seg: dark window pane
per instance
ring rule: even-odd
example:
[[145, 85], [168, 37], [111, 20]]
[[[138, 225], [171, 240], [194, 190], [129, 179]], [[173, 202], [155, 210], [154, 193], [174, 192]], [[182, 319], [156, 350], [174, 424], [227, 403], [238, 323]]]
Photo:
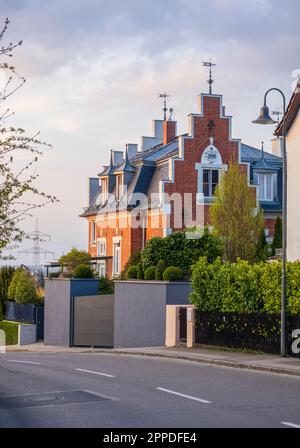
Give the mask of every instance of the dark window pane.
[[204, 197], [209, 197], [209, 184], [210, 183], [206, 182], [204, 183], [203, 184], [203, 191]]
[[212, 170], [212, 182], [213, 184], [217, 184], [219, 180], [219, 171], [217, 170]]
[[209, 170], [203, 170], [203, 183], [209, 183]]

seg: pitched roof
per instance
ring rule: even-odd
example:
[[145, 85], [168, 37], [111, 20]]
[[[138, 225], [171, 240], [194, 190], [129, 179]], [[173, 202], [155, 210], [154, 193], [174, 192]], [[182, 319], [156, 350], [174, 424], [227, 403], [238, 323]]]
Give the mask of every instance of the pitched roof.
[[[294, 121], [300, 108], [300, 81], [299, 79], [295, 90], [291, 98], [285, 114], [286, 128], [286, 132], [288, 132]], [[283, 120], [282, 120], [277, 127], [274, 133], [275, 135], [280, 136], [282, 135], [283, 127]]]

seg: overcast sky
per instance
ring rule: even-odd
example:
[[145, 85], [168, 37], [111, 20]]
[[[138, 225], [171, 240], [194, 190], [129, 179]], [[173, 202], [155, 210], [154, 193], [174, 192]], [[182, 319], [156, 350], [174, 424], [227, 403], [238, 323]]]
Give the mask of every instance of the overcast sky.
[[[87, 202], [87, 177], [96, 175], [103, 164], [107, 163], [110, 149], [125, 149], [125, 143], [138, 143], [141, 135], [149, 135], [151, 131], [151, 120], [162, 117], [161, 104], [157, 94], [165, 90], [171, 95], [170, 105], [174, 107], [179, 132], [187, 132], [187, 114], [197, 111], [197, 94], [207, 91], [207, 72], [201, 67], [201, 61], [211, 58], [216, 63], [214, 93], [223, 94], [227, 113], [233, 116], [233, 136], [257, 147], [263, 139], [268, 149], [273, 129], [252, 125], [250, 121], [257, 117], [265, 91], [271, 87], [280, 87], [290, 98], [293, 81], [293, 72], [300, 69], [300, 0], [126, 0], [0, 0], [2, 19], [9, 17], [12, 21], [7, 35], [10, 40], [24, 40], [24, 45], [15, 51], [14, 62], [19, 72], [27, 79], [27, 83], [11, 100], [9, 105], [17, 112], [10, 123], [32, 131], [40, 130], [42, 138], [53, 145], [55, 149], [47, 151], [39, 165], [41, 187], [60, 198], [59, 204], [40, 211], [38, 215], [41, 230], [52, 235], [52, 243], [43, 246], [55, 251], [56, 258], [72, 247], [87, 248], [87, 226], [85, 220], [78, 217]], [[280, 98], [275, 95], [270, 98], [270, 108], [281, 108]], [[34, 220], [28, 220], [24, 225], [25, 231], [34, 228]], [[20, 256], [18, 260], [29, 264], [32, 257]], [[22, 247], [31, 245], [27, 241]]]

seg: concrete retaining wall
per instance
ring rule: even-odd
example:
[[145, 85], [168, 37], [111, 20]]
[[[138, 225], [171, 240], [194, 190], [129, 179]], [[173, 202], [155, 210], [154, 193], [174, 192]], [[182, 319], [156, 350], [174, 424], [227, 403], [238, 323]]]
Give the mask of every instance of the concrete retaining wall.
[[46, 280], [45, 285], [45, 314], [44, 337], [44, 345], [70, 346], [70, 313], [71, 311], [70, 306], [71, 302], [70, 297], [70, 280], [66, 279], [55, 279], [51, 280]]
[[190, 291], [190, 284], [183, 282], [170, 283], [166, 282], [138, 281], [115, 281], [115, 301], [114, 324], [114, 347], [145, 347], [164, 346], [166, 335], [166, 305], [171, 304], [189, 304], [188, 298]]
[[18, 345], [21, 346], [36, 343], [37, 339], [37, 334], [36, 325], [34, 324], [26, 324], [24, 325], [20, 324], [18, 328]]

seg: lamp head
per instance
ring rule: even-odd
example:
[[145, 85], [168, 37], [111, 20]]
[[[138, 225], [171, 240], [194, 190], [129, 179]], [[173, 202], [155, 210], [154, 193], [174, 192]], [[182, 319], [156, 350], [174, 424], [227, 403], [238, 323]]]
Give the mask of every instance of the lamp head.
[[267, 106], [263, 106], [260, 111], [260, 114], [258, 118], [252, 122], [256, 124], [261, 124], [265, 125], [270, 124], [279, 124], [271, 118], [270, 114], [269, 109]]

